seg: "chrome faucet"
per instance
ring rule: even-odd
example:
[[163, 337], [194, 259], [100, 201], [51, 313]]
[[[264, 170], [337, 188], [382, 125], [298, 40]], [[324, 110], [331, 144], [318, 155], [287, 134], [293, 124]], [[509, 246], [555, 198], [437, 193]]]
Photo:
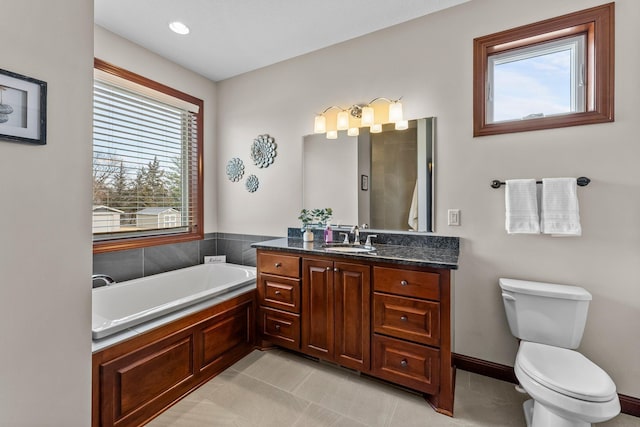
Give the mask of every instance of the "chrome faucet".
[[353, 244], [356, 245], [360, 245], [360, 233], [358, 225], [354, 225], [351, 229], [350, 233], [353, 234], [354, 234], [354, 239]]
[[[108, 286], [117, 282], [110, 276], [105, 274], [95, 274], [93, 275], [92, 276], [92, 288], [95, 288], [104, 286]], [[95, 281], [102, 281], [102, 284], [98, 283], [97, 285]]]
[[373, 238], [377, 238], [378, 236], [374, 234], [372, 234], [367, 236], [365, 244], [365, 248], [373, 248], [372, 244], [372, 240]]

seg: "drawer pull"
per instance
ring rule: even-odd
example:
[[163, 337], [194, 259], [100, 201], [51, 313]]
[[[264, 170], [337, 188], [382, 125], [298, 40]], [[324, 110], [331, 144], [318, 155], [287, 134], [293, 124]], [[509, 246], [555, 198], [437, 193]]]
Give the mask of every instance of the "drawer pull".
[[280, 331], [281, 327], [281, 325], [277, 324], [276, 323], [275, 328], [277, 331]]
[[276, 295], [280, 295], [282, 293], [278, 290], [277, 290], [273, 293]]
[[408, 319], [409, 318], [405, 315], [402, 315], [400, 318], [401, 321], [406, 322]]
[[274, 264], [276, 268], [280, 268], [282, 265], [282, 263], [278, 262]]
[[408, 365], [408, 361], [406, 359], [402, 359], [402, 361], [400, 363], [401, 367], [406, 368]]
[[405, 280], [402, 280], [400, 283], [401, 286], [407, 286], [408, 284], [409, 283]]

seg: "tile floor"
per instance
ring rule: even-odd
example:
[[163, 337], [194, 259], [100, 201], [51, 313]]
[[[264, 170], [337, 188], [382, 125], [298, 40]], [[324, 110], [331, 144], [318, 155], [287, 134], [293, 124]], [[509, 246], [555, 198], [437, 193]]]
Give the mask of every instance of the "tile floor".
[[[147, 425], [154, 427], [261, 426], [296, 427], [333, 426], [337, 427], [380, 426], [427, 426], [431, 427], [448, 426], [504, 426], [525, 427], [521, 404], [527, 397], [515, 391], [512, 384], [458, 370], [456, 381], [455, 419], [438, 414], [419, 396], [372, 379], [328, 364], [316, 362], [282, 350], [262, 351], [256, 350], [198, 389]], [[598, 426], [615, 427], [640, 427], [640, 418], [620, 415], [613, 420]]]

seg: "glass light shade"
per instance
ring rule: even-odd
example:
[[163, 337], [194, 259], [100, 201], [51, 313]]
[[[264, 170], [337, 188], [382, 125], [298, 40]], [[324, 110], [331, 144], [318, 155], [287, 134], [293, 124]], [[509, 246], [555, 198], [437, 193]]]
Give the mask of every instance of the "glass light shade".
[[400, 120], [395, 123], [395, 129], [398, 130], [404, 130], [408, 129], [408, 121], [406, 120]]
[[390, 104], [389, 107], [389, 122], [395, 123], [403, 120], [403, 110], [402, 103], [398, 101], [395, 102]]
[[326, 132], [326, 118], [322, 115], [317, 115], [315, 116], [314, 127], [314, 133], [322, 133]]
[[358, 136], [359, 134], [359, 128], [357, 127], [353, 127], [348, 129], [347, 134], [349, 136]]
[[362, 108], [361, 117], [361, 125], [364, 126], [372, 126], [374, 123], [374, 112], [373, 108], [369, 106], [366, 106]]
[[326, 136], [327, 139], [336, 139], [338, 138], [338, 134], [337, 130], [329, 130], [331, 131], [327, 131]]
[[349, 115], [347, 111], [340, 111], [337, 115], [337, 130], [347, 130], [349, 127]]
[[382, 131], [382, 124], [372, 124], [370, 128], [370, 133], [381, 133]]

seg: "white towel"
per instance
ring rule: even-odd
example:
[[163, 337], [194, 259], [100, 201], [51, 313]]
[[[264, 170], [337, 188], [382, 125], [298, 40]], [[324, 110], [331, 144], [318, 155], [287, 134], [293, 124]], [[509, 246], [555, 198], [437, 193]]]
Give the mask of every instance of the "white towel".
[[578, 201], [577, 196], [577, 182], [576, 178], [545, 178], [543, 181], [541, 211], [541, 231], [546, 234], [550, 234], [560, 236], [581, 236], [581, 230]]
[[411, 230], [418, 231], [418, 183], [416, 180], [415, 186], [413, 192], [412, 199], [409, 211], [408, 220], [408, 224]]
[[528, 234], [536, 234], [540, 233], [540, 224], [538, 212], [537, 191], [535, 179], [506, 180], [505, 198], [506, 216], [505, 226], [508, 233], [511, 234], [521, 233]]

